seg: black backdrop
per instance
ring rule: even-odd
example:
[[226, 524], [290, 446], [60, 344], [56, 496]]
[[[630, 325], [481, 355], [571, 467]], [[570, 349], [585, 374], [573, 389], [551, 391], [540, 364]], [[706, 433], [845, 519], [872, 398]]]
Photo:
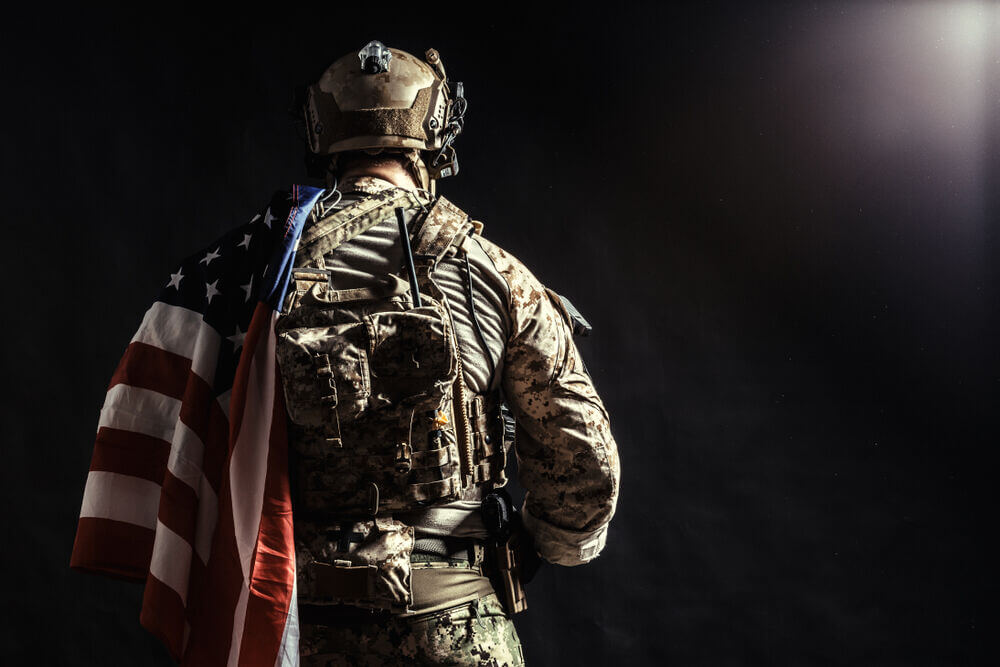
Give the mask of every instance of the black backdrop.
[[415, 53], [434, 45], [470, 100], [460, 177], [443, 182], [441, 191], [486, 224], [487, 235], [522, 258], [544, 282], [571, 297], [596, 328], [582, 348], [609, 409], [623, 464], [621, 500], [604, 555], [583, 569], [546, 568], [530, 588], [530, 610], [516, 619], [531, 665], [985, 664], [995, 637], [993, 449], [997, 443], [997, 188], [1000, 183], [1000, 25], [996, 3], [872, 2], [653, 5], [475, 10], [473, 5], [429, 3], [352, 14], [350, 6], [212, 18], [149, 6], [113, 13], [38, 6], [35, 14], [5, 18], [3, 91], [4, 283], [11, 289], [4, 321], [3, 481], [5, 622], [0, 630], [5, 664], [170, 664], [164, 650], [138, 626], [140, 587], [67, 570], [75, 523], [106, 383], [148, 304], [180, 259], [247, 218], [278, 188], [304, 179], [300, 146], [285, 111], [294, 85], [311, 82], [336, 57], [374, 38]]

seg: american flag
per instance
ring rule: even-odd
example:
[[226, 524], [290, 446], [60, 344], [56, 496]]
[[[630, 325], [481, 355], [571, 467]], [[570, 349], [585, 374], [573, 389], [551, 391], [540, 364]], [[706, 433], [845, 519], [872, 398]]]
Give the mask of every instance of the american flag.
[[184, 262], [169, 279], [129, 345], [111, 381], [101, 413], [70, 566], [145, 582], [140, 624], [164, 642], [172, 656], [183, 665], [298, 665], [298, 631], [295, 598], [295, 566], [284, 407], [274, 356], [274, 323], [288, 287], [295, 248], [309, 213], [322, 190], [296, 185], [291, 192], [276, 194], [266, 211]]

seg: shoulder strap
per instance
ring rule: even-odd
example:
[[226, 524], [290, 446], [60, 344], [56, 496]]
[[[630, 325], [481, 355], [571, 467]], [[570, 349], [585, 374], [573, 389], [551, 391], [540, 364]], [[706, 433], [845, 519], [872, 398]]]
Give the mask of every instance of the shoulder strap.
[[350, 240], [363, 233], [383, 220], [396, 208], [414, 209], [424, 207], [423, 203], [413, 192], [399, 188], [393, 188], [362, 199], [317, 222], [303, 232], [296, 255], [296, 265], [301, 266], [314, 266], [323, 267], [323, 256]]
[[481, 228], [470, 219], [468, 215], [444, 197], [439, 197], [434, 203], [414, 237], [413, 255], [435, 266], [452, 247], [460, 247], [468, 235]]

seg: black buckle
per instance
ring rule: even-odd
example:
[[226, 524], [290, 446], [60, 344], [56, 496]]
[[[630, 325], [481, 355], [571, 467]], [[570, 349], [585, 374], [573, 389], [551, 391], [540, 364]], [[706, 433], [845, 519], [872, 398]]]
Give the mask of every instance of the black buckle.
[[402, 442], [396, 445], [395, 464], [395, 468], [396, 472], [402, 474], [410, 471], [412, 466], [412, 448], [408, 443]]

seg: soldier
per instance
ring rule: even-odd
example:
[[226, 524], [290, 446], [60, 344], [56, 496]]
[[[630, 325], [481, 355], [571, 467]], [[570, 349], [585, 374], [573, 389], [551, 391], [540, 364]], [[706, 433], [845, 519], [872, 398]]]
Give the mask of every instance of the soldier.
[[[312, 172], [325, 176], [328, 188], [314, 209], [299, 244], [292, 291], [279, 322], [277, 351], [288, 409], [302, 664], [523, 664], [524, 658], [510, 615], [524, 608], [523, 585], [535, 553], [551, 563], [572, 566], [594, 559], [602, 549], [618, 496], [619, 463], [606, 412], [573, 342], [573, 329], [584, 323], [569, 303], [541, 284], [517, 259], [482, 236], [484, 226], [435, 193], [436, 181], [459, 171], [453, 142], [462, 130], [466, 104], [462, 84], [449, 82], [439, 54], [431, 48], [422, 59], [374, 41], [334, 62], [307, 92], [302, 104]], [[503, 487], [508, 450], [514, 441], [520, 480], [526, 492], [522, 513], [512, 513]]]
[[[511, 616], [525, 607], [524, 585], [541, 558], [568, 567], [594, 559], [602, 549], [618, 495], [619, 463], [607, 416], [571, 336], [587, 325], [569, 303], [544, 287], [518, 260], [483, 237], [483, 226], [435, 192], [436, 181], [459, 171], [453, 142], [461, 131], [466, 105], [461, 84], [449, 84], [438, 53], [429, 49], [424, 60], [374, 41], [334, 63], [301, 101], [312, 170], [327, 179], [327, 189], [298, 186], [274, 196], [267, 210], [181, 263], [150, 308], [113, 376], [101, 415], [70, 565], [146, 583], [140, 622], [164, 641], [172, 656], [188, 665], [524, 664]], [[513, 446], [526, 497], [519, 513], [504, 490], [506, 459]]]

